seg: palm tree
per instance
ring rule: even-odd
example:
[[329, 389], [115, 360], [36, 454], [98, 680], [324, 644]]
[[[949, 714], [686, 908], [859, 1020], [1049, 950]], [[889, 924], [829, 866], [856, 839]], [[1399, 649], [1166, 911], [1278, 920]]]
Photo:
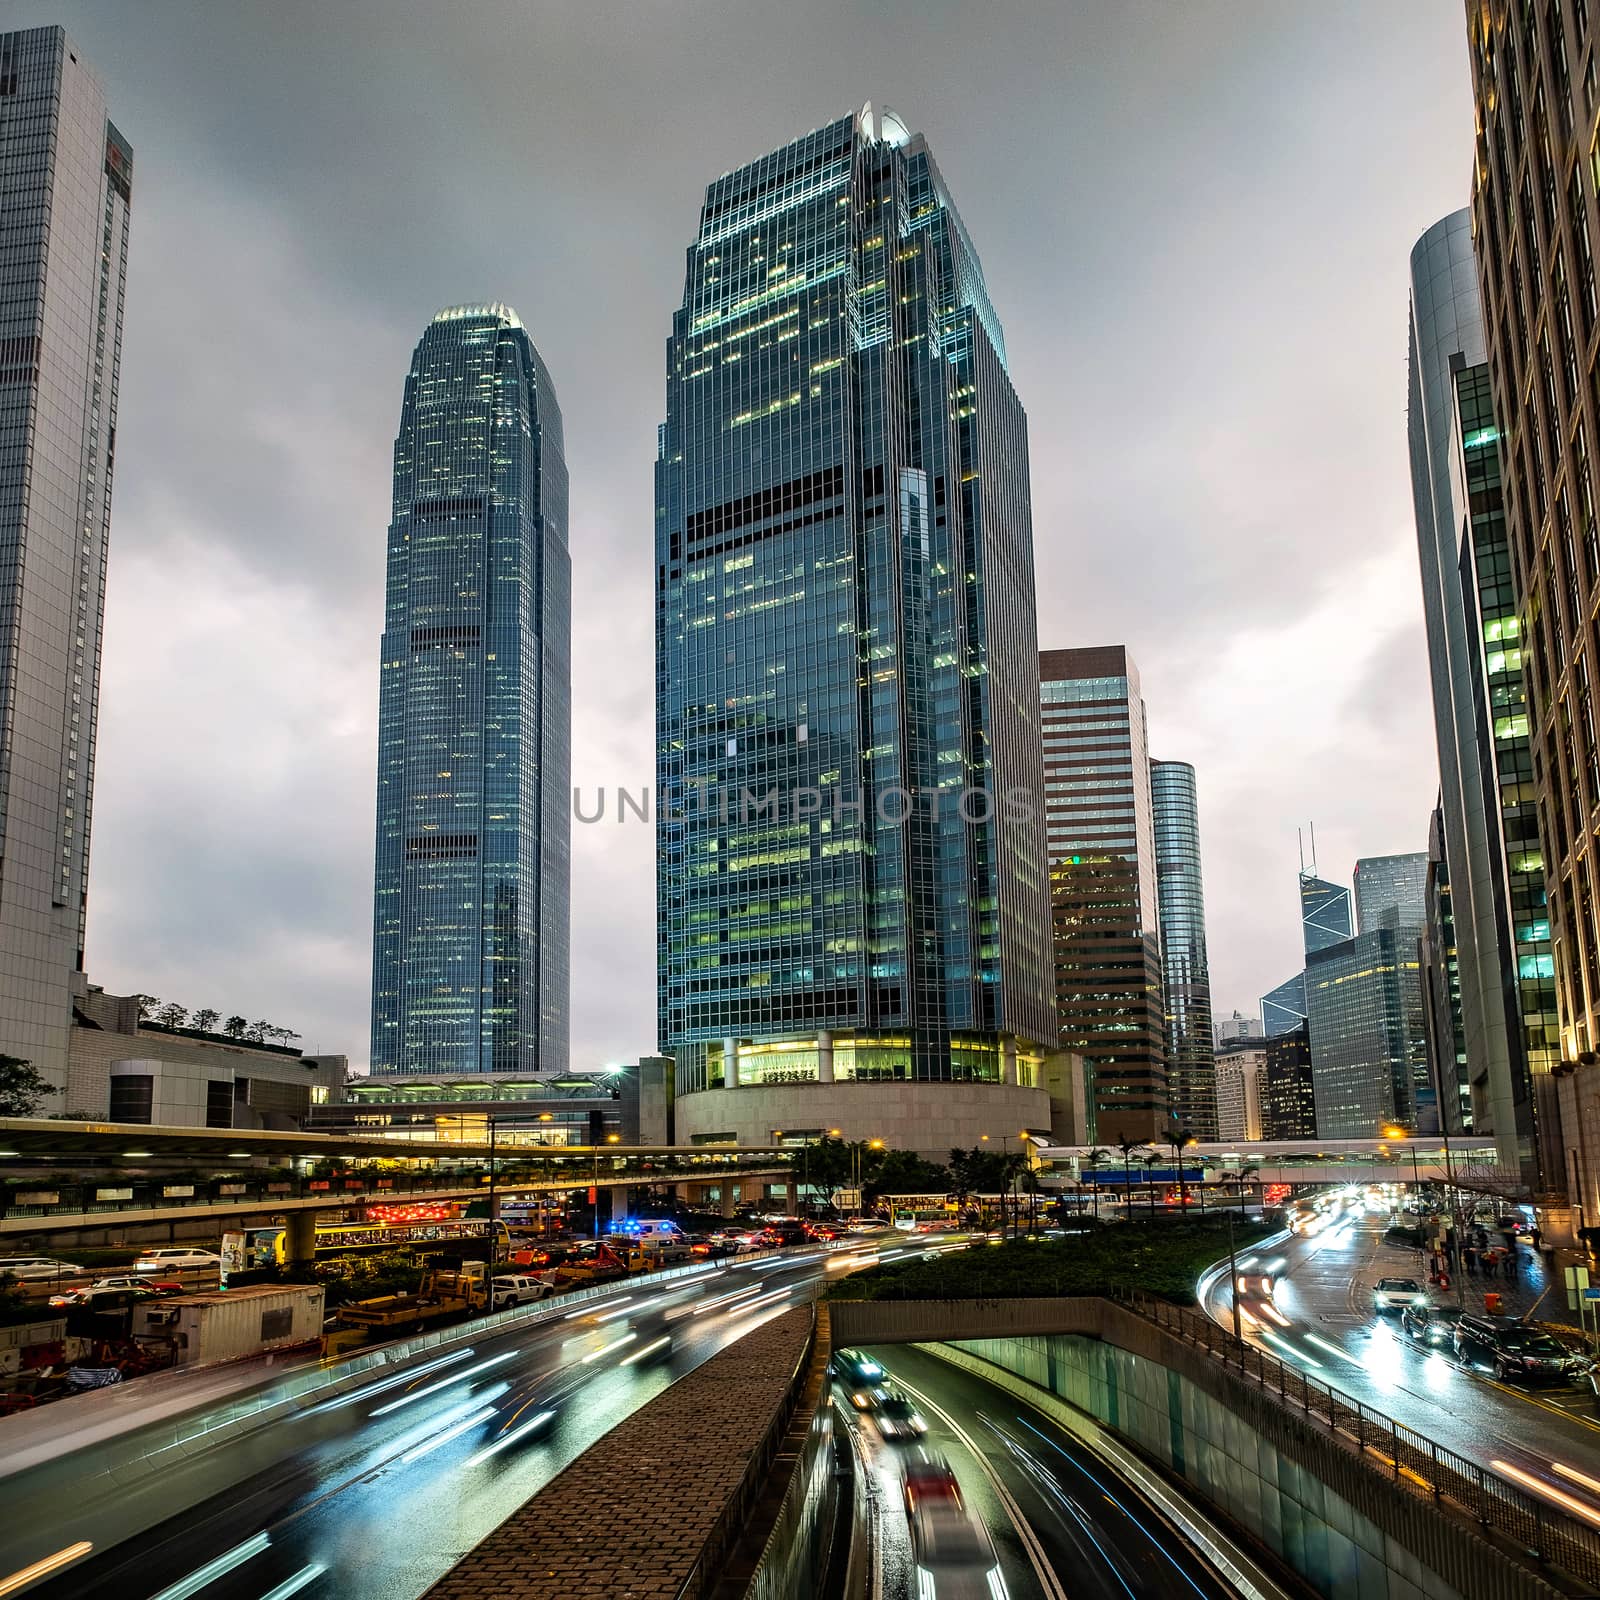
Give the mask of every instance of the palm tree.
[[1156, 1186], [1153, 1174], [1156, 1167], [1164, 1164], [1165, 1158], [1157, 1149], [1146, 1149], [1142, 1159], [1149, 1175], [1150, 1208], [1153, 1219], [1156, 1214]]
[[1132, 1199], [1131, 1188], [1131, 1168], [1133, 1152], [1144, 1148], [1143, 1142], [1123, 1140], [1116, 1143], [1116, 1148], [1121, 1152], [1124, 1163], [1125, 1189], [1125, 1198], [1131, 1218]]
[[1190, 1130], [1174, 1123], [1169, 1126], [1165, 1141], [1173, 1149], [1179, 1178], [1180, 1202], [1180, 1212], [1187, 1210], [1187, 1189], [1183, 1161], [1183, 1149], [1195, 1141]]
[[[1083, 1169], [1086, 1167], [1096, 1172], [1106, 1163], [1111, 1160], [1111, 1152], [1101, 1147], [1095, 1147], [1088, 1151], [1084, 1157], [1080, 1158], [1080, 1183]], [[1094, 1216], [1098, 1219], [1098, 1201], [1099, 1185], [1097, 1181], [1091, 1186], [1092, 1202]]]

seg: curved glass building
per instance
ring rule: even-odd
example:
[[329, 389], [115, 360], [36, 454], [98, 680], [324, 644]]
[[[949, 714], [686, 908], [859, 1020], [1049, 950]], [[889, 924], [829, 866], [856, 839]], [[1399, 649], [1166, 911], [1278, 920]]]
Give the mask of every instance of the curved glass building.
[[452, 307], [437, 314], [416, 347], [407, 377], [395, 452], [380, 693], [371, 1065], [374, 1072], [467, 1074], [565, 1071], [568, 1054], [570, 791], [570, 572], [561, 414], [548, 371], [514, 310], [497, 304]]
[[1186, 762], [1151, 761], [1150, 769], [1166, 1022], [1169, 1114], [1172, 1125], [1204, 1143], [1218, 1139], [1215, 1054], [1194, 767]]
[[[923, 139], [868, 107], [716, 180], [707, 190], [668, 349], [667, 409], [657, 466], [658, 922], [661, 1044], [677, 1058], [680, 1127], [696, 1127], [695, 1092], [740, 1089], [709, 1117], [759, 1118], [757, 1086], [855, 1080], [1033, 1084], [1057, 1029], [1051, 997], [1027, 429], [977, 255]], [[818, 1102], [806, 1127], [837, 1117]]]

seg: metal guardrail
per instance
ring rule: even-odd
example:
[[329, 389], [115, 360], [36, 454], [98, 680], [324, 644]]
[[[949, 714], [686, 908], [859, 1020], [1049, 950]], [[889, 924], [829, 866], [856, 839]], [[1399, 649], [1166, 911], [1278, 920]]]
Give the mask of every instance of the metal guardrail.
[[677, 1589], [675, 1600], [700, 1600], [720, 1574], [728, 1554], [738, 1542], [764, 1489], [774, 1461], [786, 1437], [804, 1395], [816, 1349], [818, 1329], [818, 1307], [811, 1305], [811, 1325], [800, 1354], [779, 1403], [759, 1443], [750, 1454], [738, 1484], [721, 1511], [691, 1569]]
[[1386, 1470], [1395, 1483], [1418, 1497], [1446, 1504], [1509, 1541], [1537, 1562], [1550, 1564], [1590, 1585], [1600, 1586], [1600, 1529], [1592, 1528], [1497, 1473], [1463, 1457], [1295, 1367], [1235, 1337], [1204, 1314], [1173, 1305], [1141, 1291], [1121, 1291], [1107, 1298], [1221, 1360], [1227, 1368], [1331, 1432], [1343, 1436]]

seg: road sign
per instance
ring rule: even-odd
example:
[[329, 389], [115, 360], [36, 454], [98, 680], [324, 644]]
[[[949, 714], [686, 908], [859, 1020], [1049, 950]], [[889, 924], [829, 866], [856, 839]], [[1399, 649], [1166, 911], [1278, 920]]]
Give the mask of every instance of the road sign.
[[1588, 1287], [1582, 1290], [1582, 1298], [1588, 1302], [1600, 1301], [1600, 1287]]
[[842, 1211], [860, 1210], [861, 1202], [861, 1190], [853, 1188], [840, 1188], [832, 1191], [830, 1199], [833, 1206]]
[[1568, 1266], [1564, 1271], [1567, 1303], [1569, 1309], [1577, 1309], [1581, 1292], [1587, 1300], [1587, 1291], [1590, 1283], [1589, 1272], [1587, 1266]]

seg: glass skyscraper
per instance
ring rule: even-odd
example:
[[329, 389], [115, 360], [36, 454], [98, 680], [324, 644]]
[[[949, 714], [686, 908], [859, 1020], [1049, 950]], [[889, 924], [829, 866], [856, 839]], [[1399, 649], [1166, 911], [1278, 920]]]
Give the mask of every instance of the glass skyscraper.
[[696, 1091], [740, 1089], [727, 1103], [777, 1106], [755, 1087], [870, 1079], [1032, 1084], [1055, 1032], [1042, 823], [1034, 582], [1026, 425], [976, 252], [922, 137], [867, 107], [715, 180], [707, 189], [667, 352], [667, 417], [660, 431], [656, 505], [659, 1034], [677, 1061], [680, 1129], [694, 1127]]
[[1421, 925], [1426, 919], [1426, 894], [1428, 855], [1426, 851], [1406, 854], [1361, 858], [1356, 861], [1353, 879], [1355, 898], [1356, 932], [1363, 932], [1379, 925], [1387, 915], [1402, 923]]
[[1099, 1137], [1110, 1140], [1160, 1138], [1169, 1126], [1166, 1036], [1160, 937], [1156, 844], [1145, 709], [1136, 662], [1122, 645], [1044, 651], [1039, 659], [1048, 847], [1051, 865], [1057, 1001], [1062, 1048], [1081, 1055], [1094, 1067]]
[[55, 1087], [65, 1086], [74, 987], [82, 978], [102, 626], [115, 442], [132, 168], [132, 149], [109, 120], [102, 89], [61, 28], [0, 32], [0, 412], [0, 841], [0, 1051], [28, 1059]]
[[[1529, 659], [1512, 574], [1500, 431], [1496, 424], [1470, 214], [1463, 209], [1442, 219], [1424, 233], [1411, 252], [1408, 427], [1422, 591], [1441, 782], [1439, 816], [1459, 1004], [1460, 1048], [1445, 1029], [1456, 1020], [1440, 1006], [1430, 1007], [1432, 1054], [1443, 1075], [1449, 1125], [1494, 1134], [1499, 1164], [1553, 1189], [1566, 1171], [1552, 1073], [1560, 1054], [1552, 928], [1546, 893], [1546, 856], [1538, 825], [1536, 743], [1528, 702]], [[1573, 501], [1571, 481], [1557, 494], [1563, 561], [1571, 561]], [[1572, 720], [1563, 712], [1566, 743], [1545, 746], [1551, 769], [1572, 753]], [[1587, 705], [1587, 677], [1579, 670], [1579, 712]], [[1434, 973], [1431, 988], [1445, 999], [1447, 976]]]
[[1215, 1054], [1194, 767], [1185, 762], [1151, 761], [1150, 769], [1166, 1028], [1169, 1122], [1203, 1142], [1212, 1142], [1218, 1135]]
[[523, 1073], [565, 1071], [568, 1062], [570, 780], [570, 566], [567, 545], [567, 481], [560, 411], [548, 371], [514, 310], [494, 303], [441, 310], [421, 336], [407, 376], [396, 444], [380, 691], [371, 1066], [374, 1073]]
[[1350, 891], [1302, 870], [1299, 881], [1300, 887], [1304, 955], [1308, 958], [1314, 953], [1351, 938], [1355, 932]]
[[1304, 970], [1261, 997], [1262, 1025], [1263, 1034], [1269, 1038], [1286, 1033], [1304, 1024], [1306, 1017], [1306, 998], [1305, 975]]

